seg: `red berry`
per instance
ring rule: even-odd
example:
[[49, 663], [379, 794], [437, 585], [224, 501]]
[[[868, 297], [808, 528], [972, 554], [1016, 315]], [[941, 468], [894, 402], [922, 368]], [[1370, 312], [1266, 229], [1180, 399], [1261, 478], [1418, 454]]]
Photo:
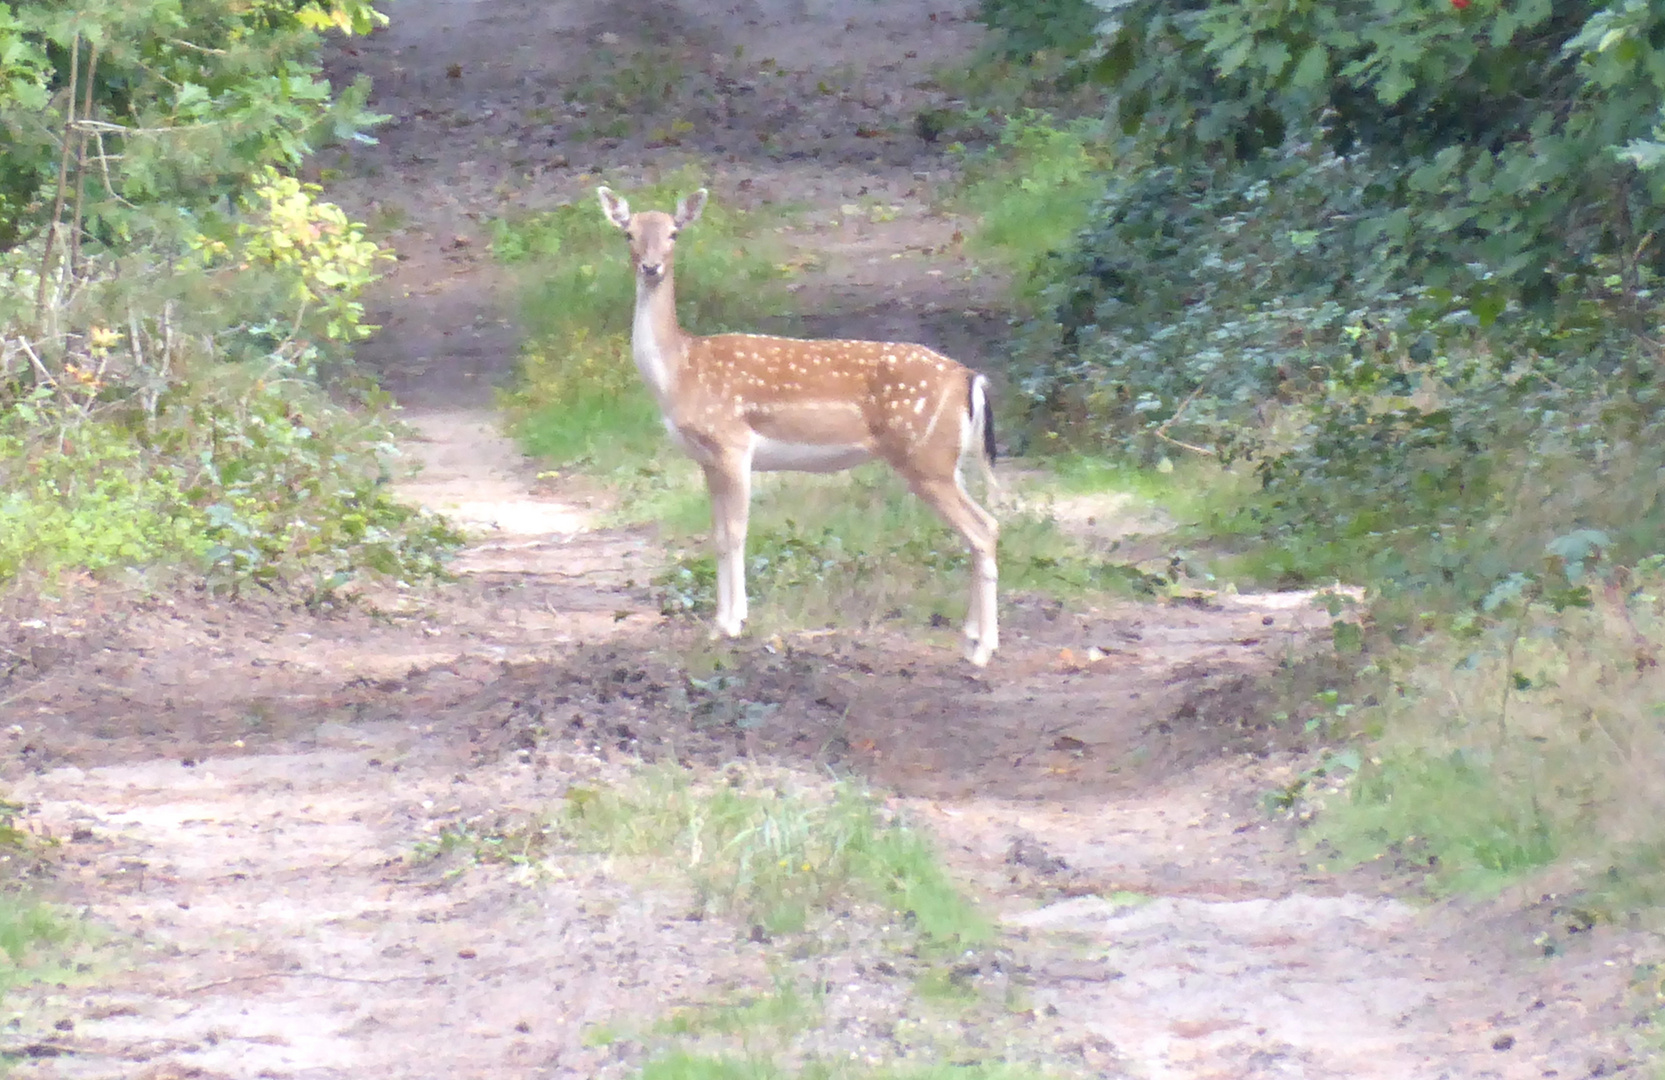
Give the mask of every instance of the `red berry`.
[[1460, 11], [1469, 8], [1471, 4], [1471, 0], [1450, 0], [1451, 6], [1455, 9]]

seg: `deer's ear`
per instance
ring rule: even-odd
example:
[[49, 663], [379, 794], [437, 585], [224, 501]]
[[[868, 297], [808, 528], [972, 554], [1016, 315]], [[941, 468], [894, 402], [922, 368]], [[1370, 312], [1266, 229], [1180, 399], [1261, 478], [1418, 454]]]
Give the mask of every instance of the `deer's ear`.
[[680, 229], [698, 220], [705, 204], [708, 194], [707, 189], [701, 188], [679, 200], [673, 220], [676, 227]]
[[597, 190], [598, 199], [605, 216], [614, 224], [622, 230], [628, 226], [631, 216], [628, 202], [609, 188], [601, 185]]

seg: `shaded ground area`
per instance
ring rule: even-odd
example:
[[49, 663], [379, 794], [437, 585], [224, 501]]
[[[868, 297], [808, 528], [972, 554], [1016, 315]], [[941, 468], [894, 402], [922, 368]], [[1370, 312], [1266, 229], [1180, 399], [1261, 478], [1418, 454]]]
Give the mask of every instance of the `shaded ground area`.
[[[0, 696], [10, 789], [65, 846], [57, 887], [109, 940], [95, 968], [20, 996], [3, 1046], [23, 1056], [17, 1075], [45, 1077], [625, 1077], [641, 1064], [649, 1040], [597, 1034], [645, 1026], [674, 1009], [761, 992], [782, 970], [822, 988], [819, 1054], [881, 1060], [916, 1051], [950, 1061], [1024, 1059], [1070, 1075], [1145, 1077], [1563, 1077], [1611, 1075], [1634, 1061], [1623, 1037], [1642, 940], [1605, 926], [1577, 936], [1552, 960], [1533, 944], [1548, 910], [1411, 906], [1383, 894], [1384, 876], [1321, 873], [1259, 799], [1294, 776], [1297, 734], [1270, 720], [1272, 698], [1323, 685], [1316, 643], [1329, 618], [1304, 595], [1222, 597], [1202, 605], [1122, 602], [1093, 611], [1008, 597], [1005, 647], [986, 672], [958, 664], [949, 631], [900, 622], [712, 646], [699, 627], [661, 618], [649, 583], [657, 558], [651, 533], [599, 529], [581, 490], [549, 487], [500, 435], [486, 406], [515, 361], [512, 284], [487, 264], [485, 221], [586, 194], [599, 172], [629, 178], [703, 155], [718, 198], [800, 207], [791, 241], [821, 259], [801, 298], [810, 332], [923, 340], [976, 364], [985, 360], [999, 283], [975, 274], [933, 199], [952, 161], [912, 120], [945, 98], [930, 72], [967, 61], [977, 39], [964, 2], [777, 0], [713, 8], [689, 4], [404, 0], [391, 30], [342, 51], [334, 70], [376, 76], [374, 107], [393, 115], [378, 147], [331, 159], [338, 198], [391, 234], [402, 258], [376, 302], [384, 330], [363, 356], [409, 407], [420, 434], [407, 448], [428, 466], [406, 496], [454, 515], [475, 535], [452, 585], [371, 592], [363, 605], [318, 613], [277, 598], [146, 597], [74, 583], [59, 599], [15, 599], [0, 632]], [[954, 967], [952, 979], [995, 1010], [921, 1006], [914, 988], [926, 965], [879, 926], [836, 917], [810, 955], [790, 954], [725, 922], [689, 920], [687, 895], [572, 851], [466, 869], [436, 853], [458, 822], [528, 821], [559, 806], [569, 787], [618, 782], [645, 759], [722, 765], [742, 755], [809, 777], [827, 768], [869, 777], [937, 835], [950, 866], [1009, 928], [1001, 944]], [[862, 200], [894, 209], [877, 216], [843, 212]]]

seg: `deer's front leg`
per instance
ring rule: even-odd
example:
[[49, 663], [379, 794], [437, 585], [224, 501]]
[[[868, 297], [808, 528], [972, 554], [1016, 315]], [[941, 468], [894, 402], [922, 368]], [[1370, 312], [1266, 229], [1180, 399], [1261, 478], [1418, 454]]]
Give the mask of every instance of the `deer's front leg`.
[[724, 636], [735, 637], [740, 634], [748, 614], [745, 578], [745, 548], [749, 513], [750, 483], [749, 460], [724, 460], [704, 468], [712, 504], [714, 541], [717, 575], [715, 632]]

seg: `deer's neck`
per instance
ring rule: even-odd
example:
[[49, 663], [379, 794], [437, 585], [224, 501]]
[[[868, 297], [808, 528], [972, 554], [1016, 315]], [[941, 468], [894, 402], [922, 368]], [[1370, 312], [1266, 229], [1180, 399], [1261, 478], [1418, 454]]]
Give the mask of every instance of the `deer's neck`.
[[663, 409], [670, 399], [678, 378], [686, 351], [687, 335], [679, 326], [676, 318], [673, 279], [668, 268], [659, 281], [650, 282], [638, 276], [632, 343], [633, 358], [642, 377]]

